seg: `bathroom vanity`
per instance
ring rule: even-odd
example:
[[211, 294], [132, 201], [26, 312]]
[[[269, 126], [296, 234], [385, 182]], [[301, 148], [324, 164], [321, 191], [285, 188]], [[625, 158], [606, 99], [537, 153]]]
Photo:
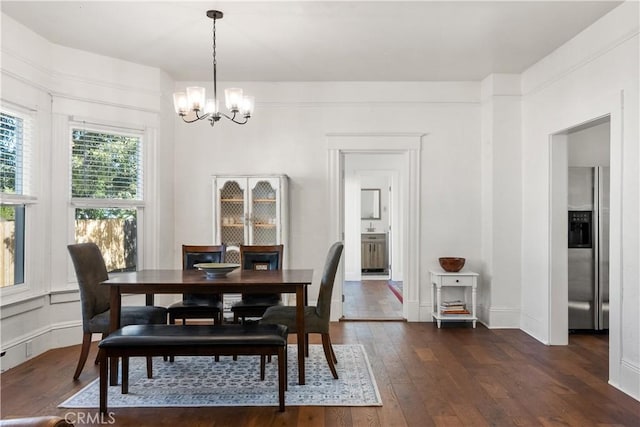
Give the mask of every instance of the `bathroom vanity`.
[[387, 237], [386, 233], [361, 233], [361, 269], [362, 273], [387, 273], [388, 264], [387, 249]]

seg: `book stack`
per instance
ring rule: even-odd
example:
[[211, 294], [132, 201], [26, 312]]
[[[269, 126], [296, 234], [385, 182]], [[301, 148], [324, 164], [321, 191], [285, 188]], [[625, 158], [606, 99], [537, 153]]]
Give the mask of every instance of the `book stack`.
[[466, 308], [466, 302], [459, 300], [454, 300], [452, 301], [443, 301], [440, 306], [440, 310], [441, 314], [446, 315], [452, 315], [471, 314]]

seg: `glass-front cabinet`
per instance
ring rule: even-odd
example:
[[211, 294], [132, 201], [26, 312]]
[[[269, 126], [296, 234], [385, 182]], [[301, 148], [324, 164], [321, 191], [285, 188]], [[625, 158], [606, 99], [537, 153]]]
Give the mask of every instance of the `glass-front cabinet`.
[[219, 244], [227, 244], [226, 262], [239, 263], [239, 245], [260, 245], [285, 244], [283, 263], [286, 265], [288, 250], [287, 243], [288, 179], [286, 175], [254, 176], [214, 176], [214, 209], [215, 233], [214, 240]]

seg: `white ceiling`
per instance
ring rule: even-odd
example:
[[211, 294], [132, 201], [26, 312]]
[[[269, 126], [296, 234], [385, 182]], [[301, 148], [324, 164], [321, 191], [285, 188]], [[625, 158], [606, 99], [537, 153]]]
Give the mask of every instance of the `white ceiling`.
[[480, 80], [492, 73], [520, 73], [567, 41], [622, 2], [616, 1], [468, 1], [386, 1], [297, 1], [291, 2], [273, 1], [141, 2], [123, 1], [0, 1], [2, 12], [54, 43], [164, 69], [176, 80], [211, 80], [212, 22], [205, 14], [209, 8], [224, 11], [225, 17], [217, 23], [218, 80], [246, 81], [397, 81]]

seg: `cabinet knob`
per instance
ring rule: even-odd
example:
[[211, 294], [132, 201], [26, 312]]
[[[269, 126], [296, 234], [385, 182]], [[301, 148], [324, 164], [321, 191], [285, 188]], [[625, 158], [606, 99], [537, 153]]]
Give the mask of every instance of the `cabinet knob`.
[[454, 280], [456, 281], [457, 284], [459, 281], [459, 279]]

